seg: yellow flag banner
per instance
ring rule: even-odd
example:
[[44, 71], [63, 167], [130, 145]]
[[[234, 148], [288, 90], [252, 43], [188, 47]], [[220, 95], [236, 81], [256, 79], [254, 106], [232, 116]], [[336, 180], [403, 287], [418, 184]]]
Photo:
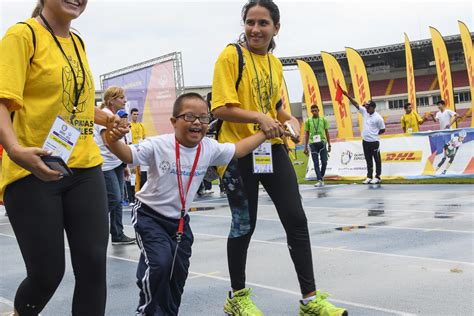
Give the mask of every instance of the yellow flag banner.
[[348, 98], [343, 98], [339, 101], [336, 100], [336, 95], [337, 85], [340, 85], [343, 90], [347, 91], [347, 87], [345, 81], [341, 68], [336, 59], [330, 54], [326, 52], [321, 52], [323, 62], [330, 92], [338, 131], [338, 138], [349, 138], [353, 137], [352, 120]]
[[[430, 27], [430, 30], [432, 38], [432, 42], [436, 65], [438, 81], [439, 82], [440, 92], [442, 100], [446, 103], [446, 107], [454, 111], [456, 111], [455, 107], [453, 89], [450, 66], [449, 59], [445, 43], [441, 35], [437, 29]], [[455, 123], [452, 127], [456, 128]]]
[[[346, 48], [346, 56], [348, 60], [354, 93], [354, 97], [357, 102], [361, 105], [372, 99], [371, 95], [369, 82], [367, 74], [364, 63], [359, 53], [355, 49], [351, 48]], [[358, 113], [358, 119], [360, 131], [362, 132], [362, 117], [360, 113]]]
[[471, 97], [471, 127], [474, 127], [474, 70], [473, 49], [473, 45], [471, 35], [466, 25], [462, 21], [458, 21], [463, 47], [465, 58], [470, 87]]
[[[289, 97], [285, 79], [283, 78], [282, 84], [281, 87], [281, 95], [282, 109], [291, 116], [291, 110]], [[287, 140], [288, 146], [291, 150], [295, 148], [295, 144], [288, 136]]]
[[297, 62], [300, 73], [303, 86], [307, 113], [309, 119], [311, 116], [311, 105], [314, 104], [318, 105], [320, 111], [320, 115], [324, 115], [324, 111], [321, 96], [317, 79], [311, 67], [305, 62], [297, 59]]
[[413, 111], [417, 112], [416, 94], [415, 83], [414, 69], [413, 62], [411, 47], [409, 39], [406, 33], [404, 34], [405, 38], [405, 48], [406, 66], [407, 86], [408, 98], [408, 102], [411, 103]]

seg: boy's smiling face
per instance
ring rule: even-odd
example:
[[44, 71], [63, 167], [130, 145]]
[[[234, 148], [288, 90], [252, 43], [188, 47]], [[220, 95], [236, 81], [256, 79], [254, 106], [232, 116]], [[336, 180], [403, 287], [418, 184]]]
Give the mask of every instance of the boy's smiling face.
[[[205, 136], [208, 129], [208, 123], [201, 123], [198, 117], [208, 117], [208, 107], [205, 101], [195, 98], [188, 98], [183, 100], [180, 113], [177, 116], [170, 119], [175, 131], [176, 137], [180, 143], [186, 147], [195, 147], [202, 139]], [[185, 120], [185, 114], [187, 120], [192, 113], [197, 118], [192, 122]]]

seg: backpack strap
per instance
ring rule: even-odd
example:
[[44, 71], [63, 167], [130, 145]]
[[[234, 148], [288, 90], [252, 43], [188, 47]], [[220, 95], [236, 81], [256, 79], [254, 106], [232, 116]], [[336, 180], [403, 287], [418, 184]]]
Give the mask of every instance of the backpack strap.
[[30, 59], [30, 66], [31, 64], [36, 51], [36, 36], [34, 31], [32, 27], [32, 26], [25, 22], [19, 22], [16, 24], [23, 24], [27, 26], [30, 30], [32, 34], [32, 39], [34, 50], [32, 55]]
[[238, 75], [235, 86], [236, 92], [238, 89], [239, 85], [242, 78], [243, 71], [244, 65], [244, 58], [241, 46], [240, 45], [236, 43], [233, 43], [228, 45], [233, 45], [236, 49], [238, 57]]

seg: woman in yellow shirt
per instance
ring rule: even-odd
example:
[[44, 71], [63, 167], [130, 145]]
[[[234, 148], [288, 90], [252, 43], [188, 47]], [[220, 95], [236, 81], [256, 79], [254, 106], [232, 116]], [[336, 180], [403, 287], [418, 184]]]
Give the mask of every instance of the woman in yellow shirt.
[[[329, 314], [334, 315], [343, 315], [344, 309], [336, 308], [327, 301], [324, 295], [317, 294], [314, 280], [311, 249], [307, 221], [302, 205], [295, 171], [280, 137], [284, 134], [283, 124], [290, 124], [295, 133], [294, 140], [298, 143], [300, 130], [298, 121], [284, 111], [281, 106], [280, 90], [283, 72], [281, 62], [271, 53], [275, 47], [274, 37], [280, 29], [280, 16], [278, 6], [271, 0], [251, 0], [243, 7], [242, 14], [245, 31], [237, 46], [229, 45], [222, 52], [215, 64], [212, 92], [212, 105], [213, 115], [224, 121], [218, 133], [218, 141], [235, 143], [262, 130], [271, 141], [271, 149], [273, 173], [253, 173], [258, 167], [258, 161], [251, 154], [230, 163], [224, 173], [223, 180], [232, 214], [232, 222], [227, 247], [228, 263], [232, 290], [226, 300], [224, 310], [227, 315], [263, 315], [250, 298], [251, 290], [245, 287], [245, 269], [248, 246], [256, 226], [259, 182], [263, 185], [274, 203], [287, 235], [288, 245], [298, 278], [303, 299], [300, 305], [300, 314], [311, 315]], [[239, 54], [241, 50], [245, 66], [239, 79]]]
[[[76, 282], [72, 310], [73, 315], [104, 315], [106, 295], [106, 251], [108, 240], [108, 221], [105, 186], [101, 169], [102, 159], [93, 138], [93, 123], [108, 125], [118, 124], [118, 119], [95, 108], [94, 87], [82, 41], [78, 36], [70, 32], [70, 21], [79, 17], [86, 7], [87, 0], [72, 1], [40, 0], [32, 18], [21, 24], [12, 25], [0, 43], [0, 140], [6, 152], [3, 156], [0, 191], [3, 195], [6, 209], [26, 266], [27, 275], [17, 290], [14, 303], [15, 315], [36, 315], [43, 310], [60, 283], [65, 269], [64, 231], [67, 235]], [[70, 176], [63, 176], [61, 172], [50, 169], [40, 158], [52, 153], [41, 148], [58, 115], [81, 132], [67, 163], [74, 173]], [[10, 115], [13, 111], [13, 122]]]

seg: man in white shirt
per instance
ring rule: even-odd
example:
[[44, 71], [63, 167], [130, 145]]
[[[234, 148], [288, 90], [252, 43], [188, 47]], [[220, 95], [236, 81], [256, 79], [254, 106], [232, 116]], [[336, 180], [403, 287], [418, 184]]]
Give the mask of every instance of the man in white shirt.
[[436, 116], [435, 117], [432, 113], [431, 116], [433, 120], [434, 121], [439, 122], [439, 128], [440, 130], [447, 129], [452, 129], [452, 126], [459, 118], [458, 114], [452, 110], [446, 109], [446, 105], [444, 101], [443, 100], [439, 100], [436, 104], [437, 104], [439, 110], [436, 114]]
[[[375, 112], [376, 104], [370, 99], [366, 104], [359, 106], [358, 102], [348, 95], [346, 91], [343, 91], [343, 93], [357, 109], [361, 114], [363, 118], [362, 139], [364, 154], [367, 165], [367, 178], [363, 182], [363, 184], [376, 184], [381, 183], [381, 161], [379, 136], [385, 132], [385, 125], [383, 119], [379, 113]], [[376, 169], [375, 179], [373, 177], [373, 160], [375, 161]]]

